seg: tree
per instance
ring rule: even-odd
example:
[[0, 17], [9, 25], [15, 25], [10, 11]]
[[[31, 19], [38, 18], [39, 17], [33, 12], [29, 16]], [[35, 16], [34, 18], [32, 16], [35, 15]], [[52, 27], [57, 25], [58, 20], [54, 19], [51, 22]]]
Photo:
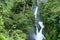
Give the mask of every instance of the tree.
[[59, 29], [60, 31], [60, 4], [59, 6], [60, 2], [59, 0], [49, 0], [48, 3], [44, 4], [43, 3], [40, 10], [40, 14], [43, 19], [45, 26], [46, 35], [47, 37], [46, 36], [47, 40], [58, 40], [60, 37], [58, 37], [60, 34]]

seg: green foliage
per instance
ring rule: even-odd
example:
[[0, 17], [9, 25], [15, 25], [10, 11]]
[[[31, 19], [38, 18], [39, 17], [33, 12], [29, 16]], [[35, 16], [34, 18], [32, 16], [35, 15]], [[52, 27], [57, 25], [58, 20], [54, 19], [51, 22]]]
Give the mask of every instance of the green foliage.
[[49, 0], [48, 3], [44, 4], [43, 3], [40, 10], [40, 14], [42, 17], [45, 25], [46, 35], [47, 36], [46, 39], [49, 40], [58, 40], [56, 39], [60, 40], [60, 38], [58, 37], [60, 34], [59, 30], [60, 32], [60, 4], [59, 6], [60, 2], [59, 0]]
[[4, 22], [2, 16], [0, 16], [0, 30], [3, 30], [5, 26], [4, 27]]
[[0, 40], [6, 40], [5, 36], [2, 34], [0, 34]]
[[23, 40], [21, 39], [25, 40], [27, 36], [26, 36], [25, 32], [24, 34], [21, 30], [15, 30], [11, 33], [12, 35], [12, 37], [16, 40]]
[[[0, 40], [26, 40], [28, 37], [29, 32], [35, 31], [34, 30], [35, 28], [34, 27], [34, 16], [32, 12], [32, 8], [31, 10], [32, 6], [32, 0], [0, 0], [0, 31], [1, 37], [0, 35]], [[32, 28], [33, 28], [33, 29], [32, 30]], [[3, 31], [2, 32], [2, 30], [3, 30]], [[32, 31], [30, 31], [30, 30], [31, 30]]]

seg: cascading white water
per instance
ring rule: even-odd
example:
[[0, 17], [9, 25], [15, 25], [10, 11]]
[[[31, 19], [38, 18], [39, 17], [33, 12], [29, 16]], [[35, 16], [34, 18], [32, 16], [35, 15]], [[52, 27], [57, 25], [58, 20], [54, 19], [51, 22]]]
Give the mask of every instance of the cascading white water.
[[42, 31], [44, 27], [43, 22], [39, 21], [39, 24], [41, 28], [39, 32], [38, 29], [38, 27], [36, 27], [37, 30], [36, 31], [35, 40], [41, 40], [45, 39], [44, 34], [43, 36]]
[[[45, 39], [44, 34], [43, 36], [42, 31], [44, 27], [44, 26], [42, 21], [38, 21], [38, 25], [39, 24], [41, 28], [39, 32], [38, 30], [37, 23], [36, 25], [36, 35], [34, 36], [35, 40], [41, 40]], [[38, 6], [36, 6], [34, 14], [35, 15], [35, 19], [37, 19], [37, 18]], [[37, 20], [35, 21], [37, 22]]]
[[[36, 30], [36, 34], [34, 34], [34, 39], [37, 40], [41, 40], [45, 39], [45, 38], [42, 32], [44, 31], [42, 31], [44, 27], [43, 22], [39, 20], [39, 18], [38, 14], [39, 16], [38, 12], [40, 4], [43, 3], [45, 4], [48, 0], [37, 0], [37, 4], [34, 9], [35, 21]], [[39, 27], [41, 27], [41, 29], [39, 31]]]
[[[36, 34], [34, 34], [34, 38], [35, 38], [35, 40], [42, 40], [45, 39], [44, 35], [42, 34], [43, 31], [42, 31], [44, 27], [43, 22], [39, 20], [39, 18], [38, 18], [38, 5], [39, 5], [39, 1], [42, 1], [42, 0], [37, 0], [37, 4], [35, 8], [34, 15], [35, 15], [35, 26], [36, 26]], [[38, 30], [40, 26], [41, 28], [40, 30]], [[45, 3], [48, 1], [46, 0]], [[39, 27], [38, 27], [39, 24]], [[44, 1], [43, 2], [44, 2]]]

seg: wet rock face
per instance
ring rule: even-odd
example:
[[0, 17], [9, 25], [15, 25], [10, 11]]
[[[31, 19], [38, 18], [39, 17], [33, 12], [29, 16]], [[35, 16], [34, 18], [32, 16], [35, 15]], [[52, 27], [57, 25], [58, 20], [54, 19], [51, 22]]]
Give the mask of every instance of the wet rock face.
[[33, 34], [31, 35], [29, 35], [28, 40], [35, 40]]
[[47, 0], [37, 0], [37, 4], [38, 6], [42, 3], [47, 3], [49, 1]]

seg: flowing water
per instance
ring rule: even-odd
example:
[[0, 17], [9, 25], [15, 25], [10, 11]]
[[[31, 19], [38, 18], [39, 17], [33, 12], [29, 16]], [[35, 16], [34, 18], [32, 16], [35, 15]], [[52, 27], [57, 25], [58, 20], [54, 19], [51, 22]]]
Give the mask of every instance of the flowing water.
[[[36, 6], [34, 14], [35, 15], [35, 19], [36, 25], [35, 23], [36, 27], [36, 34], [34, 36], [35, 40], [41, 40], [45, 39], [44, 34], [43, 36], [42, 31], [44, 27], [44, 26], [42, 21], [39, 21], [38, 17], [37, 16], [38, 10], [38, 6]], [[38, 30], [39, 29], [38, 24], [41, 28], [42, 29]]]
[[[36, 5], [34, 10], [35, 20], [36, 31], [36, 35], [35, 33], [34, 36], [35, 40], [41, 40], [45, 39], [45, 38], [42, 32], [43, 32], [43, 28], [44, 28], [43, 22], [39, 20], [38, 13], [39, 5], [41, 1], [42, 0], [37, 0], [37, 5]], [[45, 4], [47, 1], [45, 0]], [[39, 3], [39, 1], [40, 1], [40, 2]], [[44, 2], [44, 1], [43, 0], [43, 2]], [[39, 29], [39, 27], [40, 27], [40, 28]]]

